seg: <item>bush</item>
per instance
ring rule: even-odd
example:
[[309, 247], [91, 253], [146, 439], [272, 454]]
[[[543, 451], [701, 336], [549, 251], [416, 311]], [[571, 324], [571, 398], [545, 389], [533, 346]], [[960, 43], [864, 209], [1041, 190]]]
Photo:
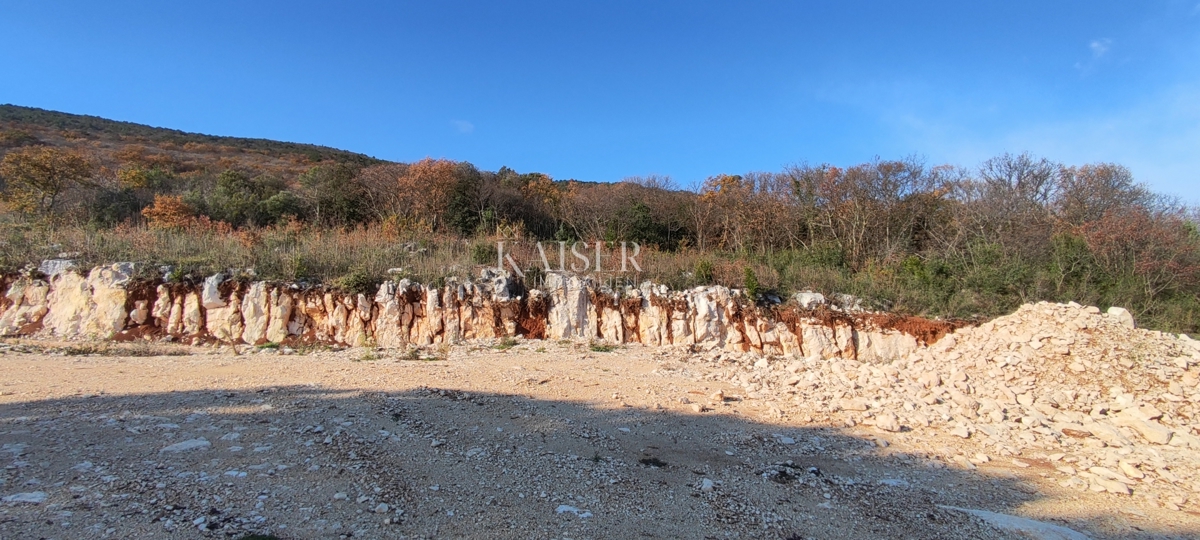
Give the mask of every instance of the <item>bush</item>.
[[373, 278], [365, 269], [357, 268], [344, 275], [337, 278], [333, 281], [333, 286], [337, 289], [350, 294], [362, 294], [370, 296], [374, 294], [382, 280]]
[[475, 244], [471, 246], [471, 259], [474, 264], [481, 265], [490, 265], [496, 262], [496, 258], [497, 254], [494, 246], [487, 244]]
[[694, 274], [696, 281], [702, 284], [712, 284], [714, 277], [714, 270], [713, 265], [710, 261], [705, 259], [696, 263]]
[[760, 285], [756, 275], [752, 268], [748, 266], [744, 268], [744, 281], [743, 283], [744, 289], [748, 297], [753, 301], [757, 301], [760, 294]]

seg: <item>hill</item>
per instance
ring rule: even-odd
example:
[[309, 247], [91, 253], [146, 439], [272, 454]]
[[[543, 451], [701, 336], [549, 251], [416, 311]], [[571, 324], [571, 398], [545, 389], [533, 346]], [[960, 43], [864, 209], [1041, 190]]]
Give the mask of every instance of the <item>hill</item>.
[[384, 161], [366, 155], [318, 145], [275, 141], [267, 139], [232, 137], [201, 134], [85, 115], [80, 115], [3, 103], [0, 107], [0, 131], [26, 133], [51, 144], [77, 144], [81, 141], [92, 141], [127, 144], [141, 144], [172, 151], [184, 151], [195, 154], [238, 152], [262, 156], [315, 163], [326, 161], [348, 162], [366, 165], [378, 164]]

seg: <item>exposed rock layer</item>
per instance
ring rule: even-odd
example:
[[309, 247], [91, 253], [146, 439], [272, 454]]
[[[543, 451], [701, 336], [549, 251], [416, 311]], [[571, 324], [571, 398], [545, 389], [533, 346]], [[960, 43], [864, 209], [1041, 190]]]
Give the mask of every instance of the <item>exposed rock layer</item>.
[[584, 339], [655, 346], [682, 345], [701, 349], [826, 358], [840, 357], [869, 361], [902, 357], [933, 343], [957, 326], [952, 323], [879, 314], [839, 312], [819, 303], [806, 308], [796, 302], [765, 308], [751, 305], [738, 291], [716, 286], [677, 291], [648, 283], [619, 292], [603, 288], [587, 277], [558, 273], [547, 274], [543, 290], [528, 290], [505, 275], [485, 270], [478, 282], [449, 281], [439, 288], [403, 280], [383, 283], [374, 296], [264, 282], [237, 282], [218, 274], [193, 285], [132, 280], [133, 266], [125, 263], [95, 268], [85, 277], [68, 268], [45, 281], [28, 277], [8, 278], [0, 319], [0, 334], [27, 334], [42, 330], [67, 338], [130, 339], [162, 335], [199, 342], [209, 341], [256, 344], [298, 342], [390, 347], [424, 346], [468, 340], [523, 336], [532, 339]]

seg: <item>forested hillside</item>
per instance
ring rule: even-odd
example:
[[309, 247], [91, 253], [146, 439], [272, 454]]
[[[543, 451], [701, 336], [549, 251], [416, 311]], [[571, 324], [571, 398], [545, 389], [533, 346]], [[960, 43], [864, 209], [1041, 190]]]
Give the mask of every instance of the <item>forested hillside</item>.
[[1118, 163], [1067, 165], [1028, 155], [1001, 155], [972, 168], [927, 164], [914, 157], [844, 166], [799, 162], [780, 171], [712, 175], [695, 191], [676, 188], [668, 177], [633, 177], [617, 183], [589, 183], [512, 170], [482, 171], [469, 163], [438, 159], [399, 164], [321, 146], [194, 134], [96, 118], [7, 105], [0, 107], [0, 174], [4, 212], [0, 263], [9, 271], [65, 252], [87, 261], [128, 260], [174, 265], [180, 277], [229, 268], [251, 268], [266, 277], [317, 280], [358, 288], [385, 278], [390, 267], [422, 280], [469, 272], [473, 265], [494, 264], [496, 240], [637, 241], [645, 247], [642, 275], [620, 276], [629, 280], [652, 278], [678, 287], [714, 282], [748, 289], [765, 298], [805, 289], [856, 294], [882, 308], [925, 315], [967, 317], [997, 315], [1035, 299], [1128, 306], [1146, 325], [1196, 333], [1200, 318], [1200, 241], [1195, 210], [1151, 192]]

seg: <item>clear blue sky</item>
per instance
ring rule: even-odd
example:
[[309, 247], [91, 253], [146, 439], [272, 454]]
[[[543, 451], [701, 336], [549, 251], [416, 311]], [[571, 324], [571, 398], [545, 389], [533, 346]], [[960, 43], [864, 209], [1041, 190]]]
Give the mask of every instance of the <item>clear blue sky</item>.
[[492, 171], [502, 165], [561, 178], [610, 181], [633, 175], [666, 174], [687, 185], [717, 173], [775, 170], [800, 161], [844, 164], [916, 154], [930, 162], [971, 166], [998, 153], [1027, 151], [1072, 164], [1100, 161], [1122, 162], [1155, 189], [1200, 203], [1200, 119], [1200, 0], [1048, 1], [852, 2], [391, 2], [349, 7], [333, 2], [76, 2], [0, 0], [0, 101], [199, 132], [316, 143], [406, 162], [428, 156], [467, 160]]

